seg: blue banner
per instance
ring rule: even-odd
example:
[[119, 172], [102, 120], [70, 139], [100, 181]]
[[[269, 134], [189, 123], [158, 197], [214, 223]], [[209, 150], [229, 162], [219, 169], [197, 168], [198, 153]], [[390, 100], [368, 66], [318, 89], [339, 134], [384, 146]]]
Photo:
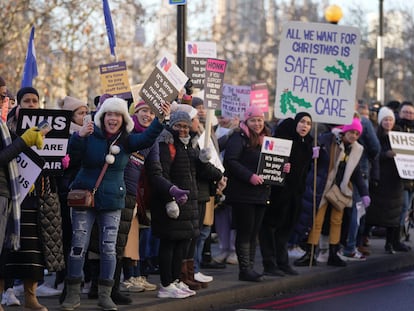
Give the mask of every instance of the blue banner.
[[114, 29], [109, 5], [107, 0], [103, 0], [103, 8], [108, 38], [111, 54], [111, 55], [115, 56], [115, 50], [116, 42]]

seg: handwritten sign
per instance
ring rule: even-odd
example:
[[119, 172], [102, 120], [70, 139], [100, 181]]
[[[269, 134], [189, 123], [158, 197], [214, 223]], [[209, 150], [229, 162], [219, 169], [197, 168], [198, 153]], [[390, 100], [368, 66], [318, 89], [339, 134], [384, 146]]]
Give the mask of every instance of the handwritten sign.
[[139, 94], [144, 101], [153, 108], [157, 116], [161, 116], [163, 112], [161, 108], [161, 102], [166, 101], [170, 102], [176, 99], [179, 92], [184, 86], [188, 79], [188, 78], [173, 61], [171, 55], [164, 55], [157, 64], [156, 67], [145, 82], [139, 92]]
[[236, 117], [240, 119], [244, 119], [244, 114], [247, 109], [250, 105], [250, 99], [251, 87], [245, 85], [239, 86], [227, 84], [224, 84], [222, 93], [221, 106], [222, 115], [226, 117]]
[[202, 89], [204, 86], [204, 81], [206, 73], [206, 64], [208, 58], [217, 58], [216, 43], [214, 42], [186, 42], [186, 75], [190, 78], [192, 82], [194, 87]]
[[225, 60], [213, 59], [207, 59], [206, 66], [206, 76], [204, 82], [204, 88], [205, 94], [204, 101], [207, 109], [220, 109], [222, 92], [223, 82], [227, 63]]
[[388, 135], [389, 135], [390, 142], [392, 149], [396, 154], [394, 158], [395, 163], [400, 177], [404, 179], [414, 179], [414, 133], [390, 131]]
[[269, 137], [265, 136], [264, 139], [261, 151], [257, 172], [257, 174], [263, 178], [267, 184], [276, 185], [283, 185], [284, 183], [286, 173], [283, 172], [283, 168], [285, 163], [287, 163], [291, 152], [292, 145], [292, 141], [284, 139]]
[[275, 103], [275, 116], [279, 118], [294, 117], [297, 112], [306, 111], [311, 115], [314, 122], [325, 122], [335, 124], [348, 124], [352, 122], [356, 92], [359, 61], [360, 33], [356, 27], [347, 27], [324, 23], [287, 22], [283, 27], [279, 49], [276, 96]]

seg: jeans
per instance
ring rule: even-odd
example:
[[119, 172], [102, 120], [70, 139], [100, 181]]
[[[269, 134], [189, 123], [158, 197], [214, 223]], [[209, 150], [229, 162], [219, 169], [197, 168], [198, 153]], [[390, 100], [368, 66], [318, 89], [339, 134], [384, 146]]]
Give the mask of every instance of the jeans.
[[85, 260], [85, 255], [88, 249], [92, 227], [96, 219], [99, 230], [100, 269], [100, 274], [99, 278], [104, 280], [113, 279], [116, 265], [116, 246], [119, 223], [120, 222], [121, 210], [99, 211], [95, 209], [77, 210], [72, 208], [72, 228], [73, 234], [70, 252], [68, 262], [68, 278], [82, 278], [83, 274], [83, 268]]
[[202, 260], [202, 257], [204, 245], [206, 240], [210, 234], [211, 230], [211, 226], [209, 226], [203, 225], [200, 229], [200, 234], [197, 239], [195, 247], [194, 258], [194, 271], [195, 273], [200, 272], [200, 264]]

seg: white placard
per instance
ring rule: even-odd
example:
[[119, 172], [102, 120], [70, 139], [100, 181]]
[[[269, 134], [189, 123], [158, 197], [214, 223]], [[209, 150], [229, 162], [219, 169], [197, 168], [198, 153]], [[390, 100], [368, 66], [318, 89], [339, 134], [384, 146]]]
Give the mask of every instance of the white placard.
[[287, 22], [283, 27], [279, 49], [275, 107], [275, 116], [282, 119], [295, 116], [297, 112], [306, 111], [311, 115], [314, 122], [323, 122], [337, 124], [348, 124], [352, 122], [355, 101], [359, 61], [360, 33], [358, 28], [321, 23]]
[[392, 150], [396, 153], [394, 160], [400, 177], [404, 179], [414, 179], [414, 133], [390, 131], [388, 135], [389, 135], [390, 142]]

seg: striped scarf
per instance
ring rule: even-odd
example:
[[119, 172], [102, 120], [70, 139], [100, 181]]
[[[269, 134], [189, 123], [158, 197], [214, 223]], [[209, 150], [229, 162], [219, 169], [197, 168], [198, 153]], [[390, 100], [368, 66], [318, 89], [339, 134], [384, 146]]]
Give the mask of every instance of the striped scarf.
[[[21, 212], [19, 200], [20, 196], [18, 184], [18, 168], [17, 163], [15, 158], [8, 163], [9, 176], [11, 188], [11, 195], [12, 213], [13, 219], [9, 223], [14, 227], [7, 231], [9, 231], [7, 244], [14, 250], [18, 250], [20, 247], [20, 220]], [[4, 148], [12, 143], [11, 136], [6, 124], [0, 120], [0, 128], [1, 136], [3, 143]]]

